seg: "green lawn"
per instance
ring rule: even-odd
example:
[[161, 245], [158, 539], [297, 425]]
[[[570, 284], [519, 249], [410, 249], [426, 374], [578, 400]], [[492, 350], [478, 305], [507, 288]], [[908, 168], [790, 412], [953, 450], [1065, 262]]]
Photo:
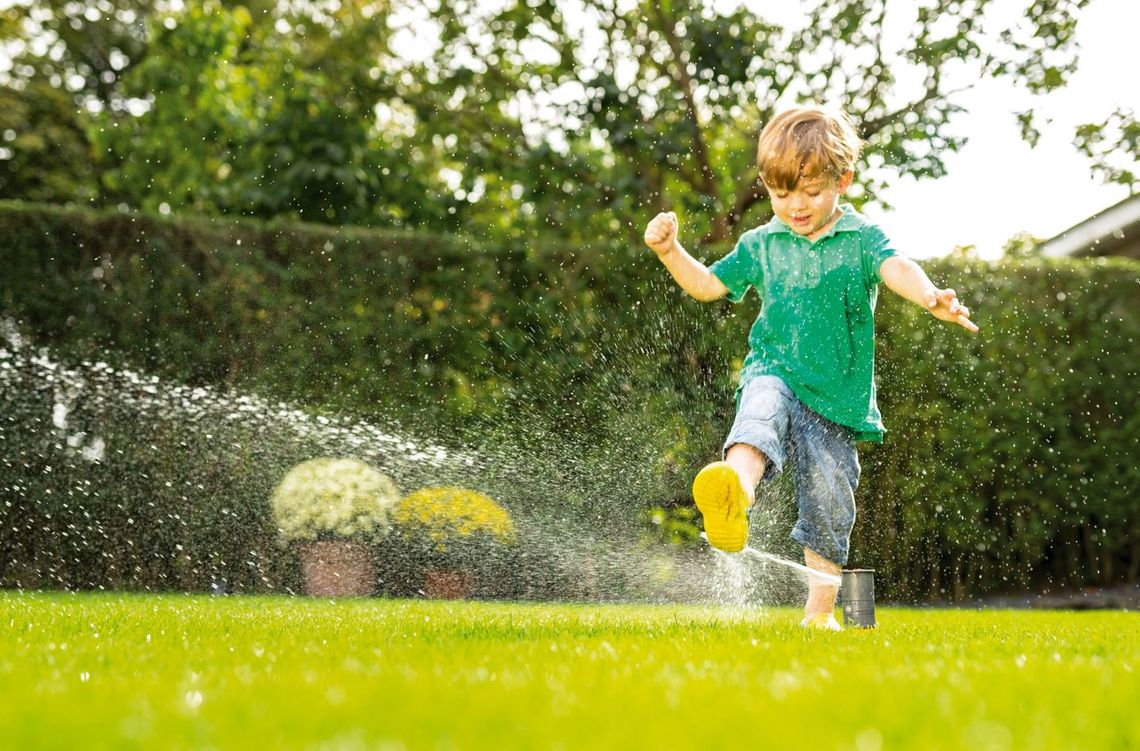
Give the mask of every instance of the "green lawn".
[[1140, 749], [1140, 614], [1115, 612], [1036, 612], [879, 609], [880, 629], [833, 634], [803, 632], [792, 610], [738, 611], [672, 606], [559, 605], [363, 600], [333, 602], [294, 598], [0, 593], [0, 748], [295, 748], [348, 749], [538, 748], [939, 749]]

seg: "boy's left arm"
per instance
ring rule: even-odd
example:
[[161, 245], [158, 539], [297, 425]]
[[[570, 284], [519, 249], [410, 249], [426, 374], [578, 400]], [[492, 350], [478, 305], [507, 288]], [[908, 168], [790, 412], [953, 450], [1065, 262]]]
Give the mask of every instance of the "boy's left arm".
[[970, 310], [960, 303], [953, 289], [939, 289], [933, 284], [919, 265], [909, 258], [896, 255], [885, 259], [879, 267], [879, 275], [883, 283], [890, 289], [904, 298], [923, 307], [938, 319], [958, 324], [972, 333], [977, 333], [979, 329], [970, 319]]

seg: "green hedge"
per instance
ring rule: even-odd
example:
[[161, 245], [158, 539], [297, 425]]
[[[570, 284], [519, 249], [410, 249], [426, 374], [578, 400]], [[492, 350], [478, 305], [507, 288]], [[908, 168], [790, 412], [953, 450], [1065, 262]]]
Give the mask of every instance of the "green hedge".
[[[466, 445], [482, 460], [462, 478], [527, 513], [614, 530], [635, 529], [647, 507], [684, 505], [692, 470], [714, 455], [731, 419], [733, 380], [758, 303], [700, 305], [680, 293], [648, 253], [601, 242], [596, 247], [490, 246], [465, 238], [259, 223], [182, 220], [0, 203], [0, 313], [64, 363], [103, 360], [188, 384], [211, 384], [304, 405], [309, 409], [392, 425], [446, 445]], [[877, 567], [885, 596], [900, 599], [959, 599], [987, 592], [1136, 581], [1140, 564], [1138, 513], [1140, 419], [1135, 410], [1140, 352], [1136, 296], [1140, 267], [1135, 261], [1101, 260], [989, 264], [944, 260], [924, 264], [935, 281], [957, 287], [984, 329], [974, 338], [884, 292], [877, 321], [880, 402], [889, 431], [884, 446], [865, 445], [852, 565]], [[1, 487], [8, 489], [0, 540], [0, 582], [198, 588], [211, 576], [66, 577], [53, 570], [62, 529], [91, 523], [72, 509], [48, 521], [39, 513], [51, 451], [50, 393], [33, 398], [7, 388]], [[213, 497], [258, 530], [256, 545], [208, 534], [182, 557], [201, 563], [232, 543], [229, 560], [274, 556], [263, 506], [275, 474], [318, 448], [282, 441], [258, 456], [214, 462]], [[194, 473], [195, 431], [180, 433], [175, 419], [168, 457], [189, 450], [168, 473]], [[295, 573], [287, 556], [242, 585], [251, 589], [285, 587]], [[194, 493], [170, 493], [166, 480], [138, 486], [186, 516], [196, 511]], [[104, 498], [118, 494], [111, 461], [91, 473], [105, 478]], [[779, 493], [761, 499], [781, 516], [791, 513]], [[146, 545], [151, 557], [163, 557], [165, 541]], [[23, 375], [21, 390], [37, 387], [31, 374]], [[136, 548], [146, 533], [132, 532]]]

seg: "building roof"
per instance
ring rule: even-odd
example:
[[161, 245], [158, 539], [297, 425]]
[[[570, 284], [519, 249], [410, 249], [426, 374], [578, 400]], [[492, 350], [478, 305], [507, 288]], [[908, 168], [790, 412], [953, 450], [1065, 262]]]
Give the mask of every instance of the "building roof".
[[1136, 255], [1136, 249], [1127, 247], [1140, 245], [1140, 193], [1125, 199], [1119, 203], [1092, 216], [1042, 243], [1039, 251], [1046, 257], [1098, 256], [1113, 255]]

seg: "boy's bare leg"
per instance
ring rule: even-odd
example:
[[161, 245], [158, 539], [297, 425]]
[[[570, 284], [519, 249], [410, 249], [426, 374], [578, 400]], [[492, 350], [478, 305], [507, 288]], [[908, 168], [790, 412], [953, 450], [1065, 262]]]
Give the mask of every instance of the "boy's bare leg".
[[[805, 619], [809, 620], [821, 614], [832, 615], [835, 607], [839, 587], [828, 583], [818, 577], [809, 576], [808, 598], [805, 608]], [[808, 548], [804, 548], [804, 555], [805, 565], [814, 570], [825, 572], [838, 577], [841, 570], [840, 566], [824, 558]]]
[[730, 447], [725, 456], [725, 460], [736, 472], [740, 479], [741, 483], [748, 495], [750, 505], [755, 499], [756, 488], [766, 468], [767, 460], [764, 454], [750, 444], [736, 443]]

